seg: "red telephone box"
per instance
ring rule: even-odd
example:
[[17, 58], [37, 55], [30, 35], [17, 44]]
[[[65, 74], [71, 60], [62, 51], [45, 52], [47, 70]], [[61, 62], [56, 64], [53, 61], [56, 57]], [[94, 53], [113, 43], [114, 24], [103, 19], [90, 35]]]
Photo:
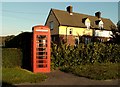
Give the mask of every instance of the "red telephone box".
[[41, 72], [45, 72], [43, 73], [50, 72], [50, 29], [46, 26], [34, 26], [33, 29], [33, 50], [32, 48], [33, 52], [32, 56], [33, 54], [33, 60], [32, 58], [33, 62], [32, 60], [33, 70], [34, 73]]

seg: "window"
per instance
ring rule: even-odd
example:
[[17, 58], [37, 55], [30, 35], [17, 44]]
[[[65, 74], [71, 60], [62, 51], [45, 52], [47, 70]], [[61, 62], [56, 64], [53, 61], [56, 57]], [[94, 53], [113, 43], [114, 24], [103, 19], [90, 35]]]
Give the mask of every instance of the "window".
[[99, 40], [100, 42], [104, 42], [104, 41], [101, 37]]
[[85, 26], [88, 28], [86, 29], [90, 29], [90, 20], [87, 18], [85, 21]]
[[103, 24], [104, 24], [101, 20], [99, 23], [99, 29], [103, 29]]
[[54, 35], [53, 40], [54, 41], [56, 41], [56, 37]]
[[56, 36], [52, 36], [52, 41], [55, 42], [56, 40]]
[[91, 42], [91, 38], [87, 38], [86, 36], [85, 40], [85, 44], [87, 44]]
[[72, 29], [70, 29], [69, 33], [71, 36], [72, 33]]
[[50, 23], [50, 29], [53, 30], [54, 26], [54, 24], [52, 20]]

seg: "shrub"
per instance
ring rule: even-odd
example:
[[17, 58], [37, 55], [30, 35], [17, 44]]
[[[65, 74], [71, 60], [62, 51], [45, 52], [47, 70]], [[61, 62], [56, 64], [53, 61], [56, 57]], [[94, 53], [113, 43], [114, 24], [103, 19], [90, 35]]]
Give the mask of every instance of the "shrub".
[[52, 43], [51, 48], [51, 59], [52, 67], [59, 67], [74, 66], [84, 64], [88, 64], [101, 63], [105, 63], [109, 62], [114, 63], [119, 63], [120, 61], [120, 45], [115, 44], [111, 44], [97, 43], [93, 43], [95, 44], [91, 43], [86, 45], [82, 43], [80, 44], [76, 47], [63, 44], [59, 45], [59, 46], [55, 44]]
[[20, 49], [14, 48], [3, 48], [2, 51], [2, 67], [10, 68], [13, 67], [21, 67], [22, 63], [22, 53]]

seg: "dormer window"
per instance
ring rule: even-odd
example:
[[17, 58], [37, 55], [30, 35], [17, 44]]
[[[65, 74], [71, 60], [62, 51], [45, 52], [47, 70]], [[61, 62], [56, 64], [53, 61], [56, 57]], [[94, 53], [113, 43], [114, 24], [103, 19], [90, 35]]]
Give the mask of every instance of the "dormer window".
[[90, 22], [85, 22], [85, 24], [88, 30], [89, 28], [90, 30]]
[[86, 29], [90, 29], [90, 20], [87, 18], [85, 21], [85, 26], [88, 28]]
[[103, 29], [103, 24], [104, 24], [102, 20], [101, 20], [98, 25], [99, 27], [99, 29]]

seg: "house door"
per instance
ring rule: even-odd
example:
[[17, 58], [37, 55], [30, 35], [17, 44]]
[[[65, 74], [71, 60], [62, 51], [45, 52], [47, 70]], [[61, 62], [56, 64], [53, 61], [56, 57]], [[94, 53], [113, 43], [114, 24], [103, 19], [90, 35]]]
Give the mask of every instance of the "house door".
[[75, 37], [75, 45], [76, 47], [79, 43], [79, 37]]

